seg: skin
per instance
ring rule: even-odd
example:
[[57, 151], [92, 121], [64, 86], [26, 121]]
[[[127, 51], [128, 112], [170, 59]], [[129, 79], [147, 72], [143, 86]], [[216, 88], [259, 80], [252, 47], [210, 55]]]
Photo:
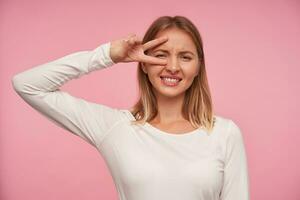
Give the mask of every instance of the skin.
[[[142, 44], [140, 39], [133, 34], [125, 39], [128, 46], [126, 46], [122, 43], [124, 39], [112, 42], [111, 53], [112, 60], [115, 62], [128, 62], [137, 61], [142, 62], [142, 70], [148, 75], [149, 79], [153, 86], [158, 105], [158, 115], [149, 123], [154, 126], [166, 132], [177, 134], [189, 132], [195, 129], [188, 120], [183, 118], [182, 109], [185, 91], [190, 87], [194, 79], [198, 75], [199, 67], [199, 61], [195, 44], [189, 34], [177, 28], [172, 28], [162, 31], [157, 34], [155, 39], [143, 44]], [[170, 87], [166, 86], [161, 83], [160, 75], [175, 75], [182, 78], [178, 86], [174, 87]], [[148, 49], [148, 53], [146, 56], [143, 52]]]

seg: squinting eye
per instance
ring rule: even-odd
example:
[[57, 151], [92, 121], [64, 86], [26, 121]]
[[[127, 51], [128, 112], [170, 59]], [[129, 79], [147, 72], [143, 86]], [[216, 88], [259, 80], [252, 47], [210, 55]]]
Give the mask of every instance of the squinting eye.
[[163, 55], [159, 54], [161, 55], [157, 55], [154, 57], [158, 57], [165, 56]]
[[189, 59], [190, 60], [192, 58], [184, 56], [182, 57], [185, 59]]

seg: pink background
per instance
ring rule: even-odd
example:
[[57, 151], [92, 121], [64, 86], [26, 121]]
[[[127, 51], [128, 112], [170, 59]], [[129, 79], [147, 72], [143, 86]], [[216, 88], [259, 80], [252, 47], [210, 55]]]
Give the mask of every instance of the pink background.
[[[250, 181], [250, 196], [252, 200], [281, 199], [295, 200], [300, 198], [300, 158], [299, 154], [300, 136], [299, 120], [300, 84], [299, 78], [300, 26], [300, 4], [298, 0], [275, 1], [225, 1], [221, 2], [209, 1], [169, 1], [154, 0], [141, 2], [137, 1], [88, 1], [84, 0], [70, 1], [30, 1], [0, 0], [0, 85], [1, 89], [0, 108], [1, 112], [0, 119], [0, 167], [0, 199], [11, 200], [45, 200], [70, 199], [74, 200], [117, 199], [117, 194], [109, 172], [100, 154], [86, 142], [50, 122], [27, 105], [13, 90], [11, 80], [13, 75], [24, 70], [76, 51], [92, 49], [105, 42], [120, 38], [132, 32], [142, 37], [151, 22], [161, 15], [184, 15], [191, 19], [199, 29], [203, 39], [207, 70], [214, 104], [217, 114], [235, 120], [243, 132], [248, 157]], [[127, 108], [132, 106], [137, 97], [136, 84], [136, 63], [120, 63], [107, 70], [94, 72], [77, 80], [72, 80], [62, 88], [75, 96], [82, 97], [114, 107]]]

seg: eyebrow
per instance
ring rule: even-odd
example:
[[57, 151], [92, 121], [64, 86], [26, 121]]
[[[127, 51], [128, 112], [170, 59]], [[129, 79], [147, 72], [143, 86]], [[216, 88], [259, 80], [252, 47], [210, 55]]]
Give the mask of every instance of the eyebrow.
[[[182, 51], [179, 52], [181, 53], [189, 53], [193, 55], [195, 55], [193, 52], [186, 50]], [[157, 49], [153, 51], [153, 53], [158, 51], [167, 52], [168, 54], [168, 51], [163, 49]]]

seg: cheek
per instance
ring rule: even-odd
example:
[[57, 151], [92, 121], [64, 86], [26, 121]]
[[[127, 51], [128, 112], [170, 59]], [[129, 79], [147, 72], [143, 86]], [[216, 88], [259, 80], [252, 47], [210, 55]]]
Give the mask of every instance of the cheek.
[[198, 75], [199, 71], [199, 66], [195, 65], [187, 65], [182, 68], [182, 69], [184, 76], [185, 79], [192, 79], [196, 77]]
[[159, 70], [155, 69], [155, 67], [150, 68], [152, 69], [148, 68], [147, 71], [147, 73], [149, 81], [153, 84], [158, 83], [160, 80], [159, 74]]

